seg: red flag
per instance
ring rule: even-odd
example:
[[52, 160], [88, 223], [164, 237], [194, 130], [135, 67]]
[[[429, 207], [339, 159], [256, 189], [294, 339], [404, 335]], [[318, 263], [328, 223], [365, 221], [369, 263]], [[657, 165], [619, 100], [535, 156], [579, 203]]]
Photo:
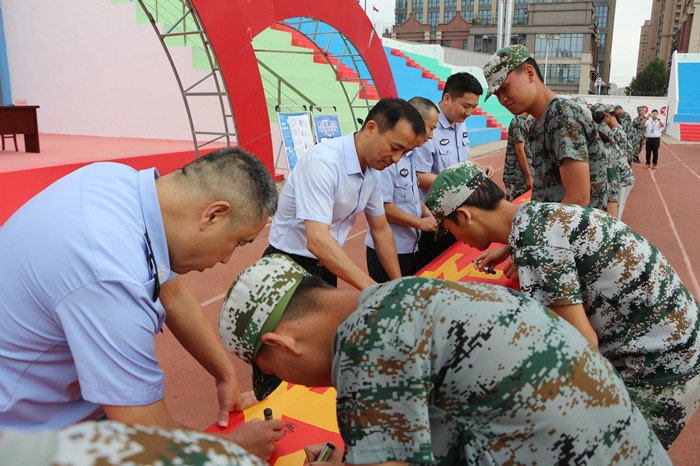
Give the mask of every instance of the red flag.
[[373, 5], [373, 10], [377, 12], [379, 12], [379, 10], [374, 6]]

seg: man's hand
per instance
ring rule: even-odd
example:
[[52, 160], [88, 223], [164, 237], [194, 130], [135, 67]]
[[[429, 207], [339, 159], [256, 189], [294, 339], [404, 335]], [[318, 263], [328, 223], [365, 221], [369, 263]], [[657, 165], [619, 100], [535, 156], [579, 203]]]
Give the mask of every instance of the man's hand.
[[485, 266], [493, 267], [505, 261], [511, 254], [507, 245], [501, 245], [501, 246], [485, 252], [477, 256], [473, 260], [473, 265], [477, 270], [482, 271]]
[[534, 178], [530, 175], [526, 175], [526, 178], [525, 183], [527, 188], [529, 189], [533, 189], [534, 183]]
[[435, 218], [431, 215], [421, 218], [419, 225], [419, 229], [426, 232], [435, 231], [437, 230], [437, 223]]
[[275, 449], [275, 442], [279, 440], [283, 437], [281, 430], [284, 425], [281, 420], [275, 419], [264, 421], [260, 419], [254, 419], [241, 425], [230, 434], [224, 437], [235, 443], [251, 453], [265, 460], [270, 458]]
[[232, 411], [240, 411], [244, 408], [237, 380], [234, 376], [227, 379], [217, 382], [217, 395], [219, 407], [218, 420], [218, 426], [224, 428], [228, 426], [229, 414]]
[[344, 452], [339, 448], [334, 449], [329, 459], [325, 462], [315, 462], [319, 455], [326, 445], [325, 443], [321, 444], [311, 445], [305, 447], [304, 449], [306, 456], [304, 464], [312, 466], [329, 465], [345, 465], [342, 461]]

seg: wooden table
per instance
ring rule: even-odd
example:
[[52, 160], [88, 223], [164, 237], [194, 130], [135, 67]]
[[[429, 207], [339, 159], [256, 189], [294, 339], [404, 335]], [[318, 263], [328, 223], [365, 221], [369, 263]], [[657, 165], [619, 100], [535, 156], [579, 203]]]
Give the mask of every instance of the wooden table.
[[39, 153], [40, 149], [38, 128], [36, 110], [40, 106], [0, 106], [0, 134], [24, 134], [25, 148], [26, 152], [32, 152]]

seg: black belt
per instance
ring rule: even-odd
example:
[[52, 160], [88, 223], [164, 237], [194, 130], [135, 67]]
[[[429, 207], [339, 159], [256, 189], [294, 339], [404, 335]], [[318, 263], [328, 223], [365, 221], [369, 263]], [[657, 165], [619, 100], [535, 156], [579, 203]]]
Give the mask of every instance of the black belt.
[[316, 258], [311, 258], [295, 254], [288, 253], [273, 246], [269, 245], [267, 249], [265, 250], [264, 255], [276, 253], [287, 255], [300, 265], [305, 266], [311, 267], [316, 266], [323, 267], [324, 265]]

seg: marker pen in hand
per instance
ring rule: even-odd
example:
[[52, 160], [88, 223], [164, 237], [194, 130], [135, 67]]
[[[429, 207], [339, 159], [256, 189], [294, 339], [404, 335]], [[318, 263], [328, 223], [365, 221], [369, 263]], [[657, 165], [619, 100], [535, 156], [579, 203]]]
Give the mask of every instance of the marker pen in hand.
[[271, 409], [269, 408], [265, 408], [263, 412], [264, 416], [264, 418], [266, 421], [274, 419], [273, 418], [273, 414]]
[[[488, 266], [485, 266], [481, 267], [483, 272], [490, 274], [496, 274], [496, 271], [492, 268]], [[481, 261], [480, 260], [477, 264], [477, 266], [480, 266]]]
[[336, 448], [334, 444], [330, 442], [328, 442], [316, 459], [316, 462], [327, 462], [329, 459], [335, 448]]

